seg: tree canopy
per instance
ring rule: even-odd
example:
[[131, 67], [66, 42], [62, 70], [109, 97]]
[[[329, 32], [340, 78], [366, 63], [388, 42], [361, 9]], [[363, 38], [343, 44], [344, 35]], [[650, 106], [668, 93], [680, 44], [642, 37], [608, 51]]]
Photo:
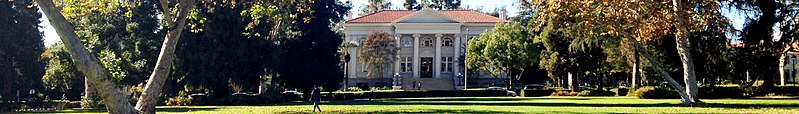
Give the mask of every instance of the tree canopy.
[[540, 40], [530, 34], [528, 30], [521, 27], [519, 23], [511, 22], [504, 23], [497, 23], [493, 30], [484, 32], [478, 39], [470, 40], [467, 48], [466, 63], [468, 68], [475, 69], [479, 69], [491, 72], [496, 77], [503, 73], [509, 77], [507, 81], [508, 86], [512, 85], [513, 80], [518, 80], [523, 72], [526, 70], [537, 70], [535, 69], [524, 69], [533, 67], [540, 62], [538, 58], [541, 50]]

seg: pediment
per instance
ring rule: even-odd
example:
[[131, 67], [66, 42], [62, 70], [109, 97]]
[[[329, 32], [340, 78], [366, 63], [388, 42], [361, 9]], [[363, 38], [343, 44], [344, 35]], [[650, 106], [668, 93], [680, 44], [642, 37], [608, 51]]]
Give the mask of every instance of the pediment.
[[406, 16], [394, 21], [393, 23], [462, 23], [462, 21], [449, 16], [438, 11], [427, 8]]

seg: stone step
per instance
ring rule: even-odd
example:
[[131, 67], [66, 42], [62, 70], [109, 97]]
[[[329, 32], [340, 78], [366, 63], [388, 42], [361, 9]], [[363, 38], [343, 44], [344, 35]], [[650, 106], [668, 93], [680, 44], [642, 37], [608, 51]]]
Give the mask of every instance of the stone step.
[[413, 85], [414, 82], [421, 83], [421, 87], [420, 90], [452, 90], [454, 89], [454, 85], [452, 81], [452, 79], [438, 78], [413, 78], [409, 79], [403, 79], [402, 88], [404, 90], [417, 90]]

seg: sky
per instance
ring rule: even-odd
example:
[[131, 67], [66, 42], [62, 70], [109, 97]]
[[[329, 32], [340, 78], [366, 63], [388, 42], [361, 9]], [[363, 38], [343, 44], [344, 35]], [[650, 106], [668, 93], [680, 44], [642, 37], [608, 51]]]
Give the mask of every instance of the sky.
[[[502, 7], [506, 7], [508, 16], [512, 17], [517, 15], [519, 10], [518, 7], [518, 0], [462, 0], [461, 7], [468, 7], [473, 9], [476, 8], [480, 8], [487, 11]], [[45, 46], [50, 46], [55, 43], [60, 41], [59, 37], [54, 30], [45, 16], [43, 16], [40, 25], [44, 28], [39, 30], [44, 33], [44, 40]], [[723, 14], [731, 20], [734, 27], [740, 30], [743, 26], [744, 20], [744, 15], [739, 12], [732, 11], [728, 10], [723, 10]], [[351, 1], [353, 6], [353, 7], [350, 11], [354, 14], [353, 18], [357, 18], [361, 8], [366, 4], [368, 0], [341, 0], [344, 1]], [[392, 9], [404, 10], [402, 6], [406, 0], [389, 0], [392, 4]]]

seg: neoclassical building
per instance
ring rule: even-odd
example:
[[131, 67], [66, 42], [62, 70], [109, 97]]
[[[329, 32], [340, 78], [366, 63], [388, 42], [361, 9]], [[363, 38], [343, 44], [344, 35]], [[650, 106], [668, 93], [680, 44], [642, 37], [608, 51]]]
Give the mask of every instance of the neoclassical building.
[[[399, 57], [391, 69], [386, 69], [392, 72], [381, 75], [383, 77], [373, 77], [367, 78], [363, 65], [357, 61], [357, 54], [360, 48], [350, 49], [350, 61], [347, 69], [348, 85], [360, 87], [378, 87], [393, 86], [392, 82], [398, 81], [404, 90], [413, 89], [414, 82], [421, 83], [421, 90], [441, 90], [462, 89], [462, 78], [457, 77], [459, 73], [463, 73], [462, 66], [458, 66], [460, 56], [464, 55], [467, 42], [470, 38], [478, 37], [482, 32], [492, 30], [496, 23], [508, 21], [503, 18], [496, 17], [473, 10], [435, 10], [426, 8], [421, 10], [385, 10], [348, 20], [344, 25], [346, 33], [346, 41], [357, 41], [360, 45], [367, 35], [375, 31], [382, 31], [393, 35], [397, 40], [399, 48]], [[479, 79], [471, 80], [469, 87], [477, 87], [495, 83], [500, 83], [498, 79], [491, 76], [481, 75], [476, 75]], [[395, 78], [394, 74], [399, 74], [402, 78]]]

